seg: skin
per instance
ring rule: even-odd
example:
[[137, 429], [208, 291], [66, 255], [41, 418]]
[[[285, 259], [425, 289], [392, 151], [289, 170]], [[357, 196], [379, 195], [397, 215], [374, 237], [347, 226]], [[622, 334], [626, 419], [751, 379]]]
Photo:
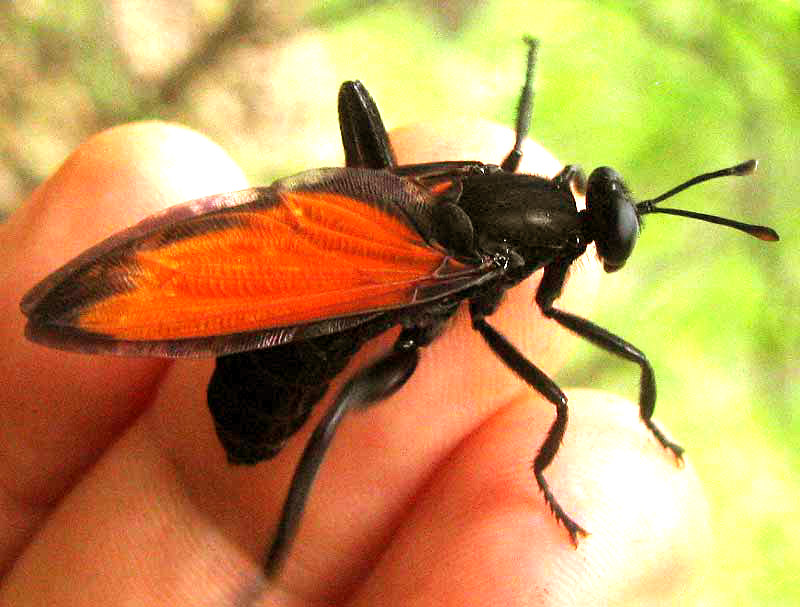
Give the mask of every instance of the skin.
[[[19, 300], [34, 283], [95, 242], [158, 210], [187, 199], [248, 187], [243, 174], [220, 148], [198, 134], [173, 125], [140, 122], [101, 133], [83, 144], [0, 230], [2, 305], [0, 379], [0, 605], [228, 605], [639, 605], [690, 604], [708, 558], [709, 522], [707, 506], [690, 463], [681, 470], [639, 422], [637, 406], [616, 396], [588, 390], [570, 390], [570, 422], [562, 449], [546, 474], [562, 506], [591, 533], [576, 550], [546, 508], [531, 472], [531, 462], [554, 416], [554, 408], [510, 374], [472, 330], [463, 308], [445, 335], [424, 351], [417, 373], [396, 396], [345, 421], [320, 472], [300, 532], [279, 582], [269, 586], [260, 576], [259, 565], [301, 449], [331, 396], [277, 458], [252, 468], [228, 467], [204, 402], [213, 360], [177, 361], [89, 356], [47, 349], [24, 340]], [[401, 163], [468, 157], [498, 163], [511, 146], [512, 132], [488, 123], [464, 121], [400, 129], [391, 136]], [[517, 287], [491, 321], [548, 374], [556, 373], [574, 344], [574, 338], [541, 317], [532, 301], [539, 274]], [[558, 305], [588, 316], [601, 270], [592, 258], [579, 262]], [[530, 143], [521, 171], [554, 174], [560, 165], [543, 150]], [[373, 341], [359, 354], [334, 386], [389, 347], [394, 333]], [[631, 366], [631, 395], [639, 373]], [[660, 406], [681, 406], [662, 398]]]

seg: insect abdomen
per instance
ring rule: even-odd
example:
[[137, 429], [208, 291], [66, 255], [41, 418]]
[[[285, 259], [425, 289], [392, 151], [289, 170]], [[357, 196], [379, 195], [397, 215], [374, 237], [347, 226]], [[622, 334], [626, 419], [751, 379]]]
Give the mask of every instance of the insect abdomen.
[[323, 397], [329, 386], [330, 381], [342, 371], [352, 357], [365, 342], [386, 330], [394, 323], [386, 319], [380, 318], [344, 331], [288, 343], [265, 349], [242, 352], [218, 357], [208, 388], [208, 403], [214, 420], [216, 431], [230, 462], [236, 464], [255, 464], [278, 454], [286, 442], [306, 421], [314, 405]]

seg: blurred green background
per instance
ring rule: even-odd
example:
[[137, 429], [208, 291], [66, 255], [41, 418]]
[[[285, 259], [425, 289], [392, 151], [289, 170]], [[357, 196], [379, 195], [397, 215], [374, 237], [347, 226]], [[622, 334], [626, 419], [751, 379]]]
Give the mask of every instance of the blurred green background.
[[[754, 178], [721, 180], [682, 195], [670, 204], [772, 226], [781, 234], [781, 243], [765, 244], [732, 231], [678, 218], [652, 216], [626, 271], [605, 277], [594, 319], [632, 341], [649, 355], [660, 381], [657, 414], [686, 447], [706, 485], [716, 522], [717, 550], [703, 605], [800, 605], [800, 545], [793, 527], [800, 518], [798, 358], [800, 347], [797, 167], [800, 156], [800, 10], [795, 2], [529, 2], [362, 2], [171, 2], [154, 0], [45, 2], [5, 1], [0, 10], [0, 202], [6, 215], [86, 137], [111, 125], [147, 118], [173, 119], [209, 134], [229, 150], [257, 184], [307, 168], [342, 163], [335, 104], [341, 80], [362, 78], [377, 100], [388, 126], [462, 113], [511, 124], [524, 66], [523, 33], [541, 38], [533, 135], [565, 162], [615, 166], [641, 198], [658, 194], [691, 175], [756, 156], [761, 164]], [[637, 370], [583, 344], [559, 379], [564, 384], [603, 387], [636, 398]]]

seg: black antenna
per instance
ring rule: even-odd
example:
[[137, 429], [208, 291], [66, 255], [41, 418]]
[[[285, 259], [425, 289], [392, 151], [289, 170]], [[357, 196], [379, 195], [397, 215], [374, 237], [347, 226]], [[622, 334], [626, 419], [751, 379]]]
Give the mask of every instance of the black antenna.
[[675, 215], [692, 218], [707, 222], [730, 227], [744, 232], [761, 240], [768, 241], [779, 241], [779, 236], [776, 231], [768, 227], [748, 224], [721, 217], [679, 209], [655, 207], [658, 203], [692, 186], [715, 178], [729, 176], [744, 176], [752, 174], [757, 169], [757, 161], [752, 159], [745, 162], [720, 170], [699, 175], [679, 185], [658, 197], [638, 203], [636, 207], [640, 216], [651, 213], [659, 213]]

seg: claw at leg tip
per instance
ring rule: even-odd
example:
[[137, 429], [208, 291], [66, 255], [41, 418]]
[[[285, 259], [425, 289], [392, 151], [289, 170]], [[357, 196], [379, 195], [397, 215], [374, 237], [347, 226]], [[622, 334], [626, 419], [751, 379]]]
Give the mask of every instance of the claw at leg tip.
[[570, 540], [574, 548], [577, 549], [581, 540], [589, 536], [591, 534], [579, 526], [578, 528], [572, 529], [568, 529]]

